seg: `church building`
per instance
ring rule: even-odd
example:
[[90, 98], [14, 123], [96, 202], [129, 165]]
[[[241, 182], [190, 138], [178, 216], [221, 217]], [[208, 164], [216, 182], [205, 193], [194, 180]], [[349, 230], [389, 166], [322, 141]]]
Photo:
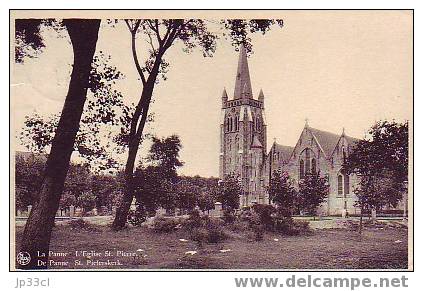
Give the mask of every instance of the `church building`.
[[287, 172], [296, 186], [307, 172], [319, 172], [321, 176], [328, 177], [330, 188], [327, 200], [321, 205], [319, 212], [323, 215], [333, 215], [340, 214], [345, 210], [352, 214], [359, 213], [359, 209], [354, 206], [356, 198], [352, 190], [357, 181], [355, 175], [346, 175], [341, 169], [343, 161], [348, 155], [357, 139], [347, 136], [344, 130], [339, 134], [332, 133], [313, 128], [306, 123], [295, 146], [293, 147], [278, 144], [274, 142], [267, 154], [267, 126], [265, 117], [264, 94], [261, 89], [254, 99], [250, 77], [246, 50], [241, 46], [239, 57], [233, 98], [229, 99], [225, 88], [223, 89], [220, 128], [220, 150], [219, 175], [222, 182], [228, 174], [236, 177], [240, 182], [242, 189], [240, 207], [250, 206], [254, 204], [271, 204], [267, 190], [272, 173], [276, 170]]

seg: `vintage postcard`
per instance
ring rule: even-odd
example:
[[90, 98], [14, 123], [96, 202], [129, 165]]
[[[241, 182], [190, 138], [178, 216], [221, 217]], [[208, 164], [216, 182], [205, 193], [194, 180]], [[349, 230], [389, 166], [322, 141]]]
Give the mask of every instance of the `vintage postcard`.
[[413, 10], [213, 10], [209, 11], [101, 10], [11, 10], [10, 15], [10, 144], [10, 270], [17, 270], [333, 270], [413, 270]]

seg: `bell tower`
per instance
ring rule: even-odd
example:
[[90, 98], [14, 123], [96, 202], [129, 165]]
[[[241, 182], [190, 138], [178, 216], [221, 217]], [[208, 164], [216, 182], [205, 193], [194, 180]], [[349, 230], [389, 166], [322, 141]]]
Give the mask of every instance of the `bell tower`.
[[243, 191], [240, 203], [241, 206], [249, 206], [255, 203], [264, 203], [263, 172], [263, 162], [267, 147], [266, 140], [266, 124], [264, 112], [264, 94], [261, 89], [257, 99], [253, 98], [246, 48], [241, 46], [240, 51], [233, 98], [229, 100], [226, 89], [223, 90], [222, 97], [221, 117], [220, 124], [220, 167], [219, 172], [220, 180], [224, 181], [226, 176], [231, 175], [239, 180]]

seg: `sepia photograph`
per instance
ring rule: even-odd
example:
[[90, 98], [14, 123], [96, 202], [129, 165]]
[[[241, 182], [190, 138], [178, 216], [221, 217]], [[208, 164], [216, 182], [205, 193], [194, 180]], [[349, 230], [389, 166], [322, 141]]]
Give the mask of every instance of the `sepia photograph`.
[[100, 270], [181, 271], [218, 270], [413, 271], [413, 61], [413, 10], [10, 10], [10, 270]]

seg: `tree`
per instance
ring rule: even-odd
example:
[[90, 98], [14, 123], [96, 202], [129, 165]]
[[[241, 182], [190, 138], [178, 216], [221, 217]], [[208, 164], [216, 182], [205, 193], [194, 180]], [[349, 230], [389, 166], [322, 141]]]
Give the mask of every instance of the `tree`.
[[63, 210], [68, 208], [73, 205], [74, 206], [78, 205], [77, 204], [76, 196], [74, 195], [70, 192], [64, 191], [61, 197], [59, 204], [59, 209], [61, 209]]
[[26, 210], [28, 205], [33, 205], [38, 193], [34, 190], [39, 188], [41, 184], [44, 170], [45, 162], [46, 157], [38, 155], [18, 152], [17, 151], [15, 159], [15, 202], [16, 210]]
[[[206, 211], [214, 209], [214, 204], [218, 195], [218, 178], [212, 177], [208, 178], [197, 176], [179, 176], [177, 187], [179, 184], [183, 184], [184, 191], [187, 196], [182, 196], [178, 195], [178, 200], [184, 197], [191, 201], [180, 202], [183, 209], [188, 209], [192, 210], [193, 206], [198, 206], [202, 211]], [[186, 207], [185, 205], [190, 205], [190, 207]]]
[[69, 194], [73, 195], [76, 199], [85, 192], [91, 191], [91, 184], [92, 174], [88, 165], [86, 164], [77, 164], [71, 163], [66, 178], [63, 192], [69, 193]]
[[[15, 181], [16, 191], [16, 205], [18, 209], [24, 210], [30, 205], [34, 205], [38, 199], [39, 192], [37, 190], [41, 185], [44, 174], [44, 169], [46, 164], [47, 156], [42, 154], [38, 154], [22, 152], [16, 152], [16, 159]], [[91, 191], [91, 179], [92, 175], [87, 165], [71, 163], [66, 178], [62, 196], [59, 205], [60, 209], [68, 208], [71, 205], [75, 205], [76, 199], [84, 192]]]
[[101, 174], [94, 174], [91, 178], [91, 189], [96, 198], [96, 206], [99, 210], [103, 206], [108, 207], [106, 208], [110, 211], [113, 205], [113, 201], [116, 195], [119, 195], [122, 187], [119, 180], [119, 175]]
[[227, 175], [222, 183], [221, 183], [218, 195], [217, 200], [222, 203], [223, 207], [228, 210], [232, 210], [237, 209], [239, 208], [240, 198], [240, 197], [242, 193], [242, 189], [240, 184], [238, 180], [232, 175]]
[[79, 195], [76, 201], [77, 202], [77, 206], [81, 207], [83, 209], [84, 213], [92, 210], [95, 206], [96, 202], [96, 198], [94, 194], [90, 191], [86, 191]]
[[[77, 153], [84, 162], [89, 163], [93, 170], [99, 172], [117, 168], [119, 164], [112, 154], [118, 154], [123, 151], [122, 138], [122, 133], [128, 125], [126, 112], [131, 109], [124, 104], [122, 94], [118, 91], [114, 89], [114, 84], [123, 77], [122, 73], [114, 66], [110, 64], [110, 58], [100, 52], [94, 56], [90, 74], [87, 100], [81, 117], [80, 124], [75, 140], [73, 151]], [[59, 122], [60, 112], [46, 117], [41, 116], [35, 113], [30, 116], [26, 116], [25, 125], [20, 134], [20, 141], [28, 150], [35, 153], [46, 154], [50, 148]], [[120, 133], [112, 135], [114, 131]]]
[[291, 180], [286, 172], [282, 172], [278, 170], [279, 171], [274, 171], [269, 184], [268, 189], [269, 196], [271, 201], [276, 204], [280, 213], [287, 217], [291, 217], [293, 208], [296, 196], [296, 191]]
[[[176, 134], [165, 138], [152, 137], [152, 144], [147, 159], [149, 165], [145, 167], [141, 164], [135, 171], [133, 180], [134, 194], [136, 198], [137, 212], [137, 216], [141, 215], [145, 217], [154, 213], [160, 206], [166, 209], [174, 209], [177, 202], [177, 197], [176, 184], [178, 181], [177, 168], [184, 164], [179, 159], [179, 152], [182, 147], [180, 139]], [[138, 219], [139, 222], [143, 222], [143, 219]]]
[[214, 209], [215, 205], [215, 201], [216, 203], [214, 196], [207, 191], [204, 191], [199, 195], [198, 200], [198, 207], [203, 211], [208, 211]]
[[[343, 166], [343, 170], [347, 173], [352, 173], [357, 175], [359, 179], [358, 187], [354, 191], [358, 199], [356, 204], [362, 210], [378, 210], [385, 206], [390, 206], [395, 207], [401, 199], [406, 188], [408, 180], [408, 122], [401, 123], [384, 121], [379, 121], [374, 124], [369, 131], [370, 138], [360, 140], [354, 146]], [[359, 230], [361, 231], [362, 214], [361, 213], [360, 226]]]
[[179, 181], [175, 186], [175, 190], [177, 198], [177, 207], [182, 210], [191, 211], [198, 205], [198, 202], [201, 191], [200, 187], [192, 183], [185, 181]]
[[[169, 48], [177, 42], [182, 43], [186, 52], [190, 52], [196, 47], [201, 47], [205, 56], [211, 56], [215, 50], [217, 35], [209, 31], [205, 20], [197, 19], [165, 19], [161, 20], [155, 19], [148, 19], [144, 20], [138, 19], [126, 19], [125, 22], [131, 36], [131, 51], [136, 69], [139, 74], [142, 90], [139, 100], [131, 117], [130, 128], [128, 134], [128, 154], [125, 167], [125, 175], [126, 185], [124, 194], [113, 223], [113, 228], [119, 230], [125, 226], [128, 212], [134, 195], [133, 174], [138, 150], [145, 125], [148, 117], [148, 113], [155, 85], [158, 81], [159, 75], [165, 79], [169, 64], [164, 57]], [[282, 26], [282, 20], [271, 20], [257, 19], [248, 21], [237, 19], [233, 20], [223, 20], [219, 23], [230, 33], [226, 36], [230, 38], [235, 45], [243, 44], [251, 52], [251, 40], [247, 34], [257, 32], [266, 33], [275, 22]], [[140, 62], [137, 51], [136, 39], [141, 33], [148, 47], [147, 58], [144, 63]]]
[[[100, 20], [92, 19], [64, 19], [63, 23], [67, 30], [71, 40], [74, 56], [74, 60], [68, 92], [64, 104], [47, 161], [43, 179], [39, 192], [38, 199], [32, 209], [24, 229], [20, 251], [29, 253], [32, 259], [28, 265], [19, 267], [27, 269], [47, 268], [49, 245], [56, 212], [58, 208], [74, 144], [86, 98], [92, 62], [97, 42]], [[36, 40], [41, 22], [26, 24], [16, 19], [15, 27], [17, 37], [20, 33], [32, 35]], [[46, 255], [38, 258], [38, 253]], [[42, 261], [42, 265], [38, 264], [38, 259]]]
[[298, 196], [297, 202], [302, 210], [311, 215], [316, 216], [316, 212], [318, 207], [325, 201], [328, 195], [329, 191], [329, 186], [328, 182], [327, 177], [320, 177], [320, 173], [306, 173], [305, 177], [299, 181], [299, 185]]

